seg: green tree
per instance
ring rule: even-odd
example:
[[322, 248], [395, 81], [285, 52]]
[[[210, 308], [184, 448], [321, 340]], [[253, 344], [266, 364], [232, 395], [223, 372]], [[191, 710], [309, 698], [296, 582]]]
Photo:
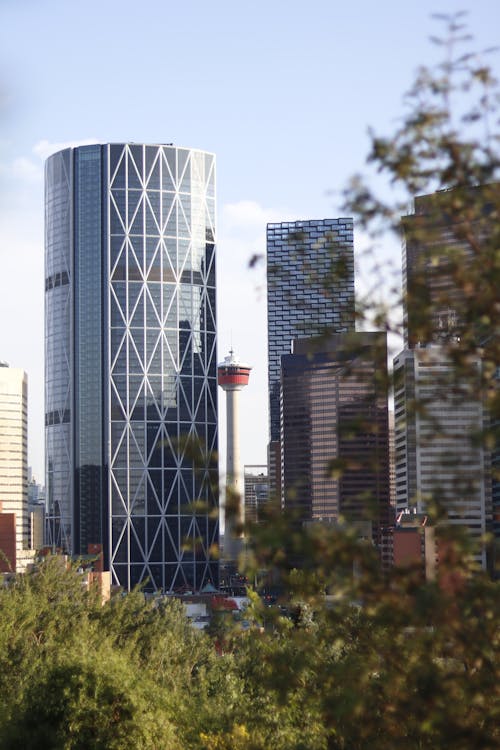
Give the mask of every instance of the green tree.
[[97, 589], [85, 589], [78, 571], [55, 556], [40, 564], [34, 572], [18, 577], [11, 586], [0, 589], [0, 687], [3, 698], [0, 710], [0, 746], [35, 748], [163, 748], [196, 747], [203, 727], [223, 718], [230, 708], [238, 684], [227, 674], [226, 665], [232, 660], [217, 658], [213, 642], [190, 626], [180, 602], [145, 599], [140, 591], [113, 598], [103, 606]]

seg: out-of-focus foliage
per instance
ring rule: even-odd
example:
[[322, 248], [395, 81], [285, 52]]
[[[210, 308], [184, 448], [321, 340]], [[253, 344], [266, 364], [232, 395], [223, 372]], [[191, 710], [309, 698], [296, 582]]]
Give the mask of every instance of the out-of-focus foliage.
[[[456, 370], [455, 384], [467, 381], [473, 374], [475, 356], [482, 362], [480, 391], [494, 423], [500, 416], [500, 395], [497, 372], [500, 361], [500, 168], [499, 86], [487, 64], [488, 53], [498, 54], [498, 50], [487, 50], [482, 53], [468, 52], [470, 38], [463, 23], [463, 12], [451, 17], [437, 17], [448, 25], [446, 38], [433, 40], [443, 51], [444, 60], [435, 68], [421, 67], [405, 99], [407, 111], [395, 133], [385, 138], [371, 132], [371, 150], [367, 160], [387, 188], [381, 197], [361, 174], [354, 176], [344, 192], [344, 209], [355, 216], [356, 225], [374, 239], [373, 247], [367, 250], [362, 262], [373, 266], [374, 286], [395, 269], [377, 265], [376, 243], [382, 233], [393, 232], [400, 238], [404, 224], [407, 247], [409, 242], [422, 248], [421, 257], [412, 259], [413, 271], [402, 300], [409, 314], [410, 344], [436, 342], [437, 312], [449, 309], [455, 318], [446, 345]], [[367, 316], [389, 330], [402, 333], [401, 313], [395, 314], [384, 304], [373, 310], [373, 298], [368, 296], [364, 304], [358, 299], [358, 316], [363, 319]], [[426, 204], [422, 215], [412, 213], [411, 206], [415, 197], [436, 194]], [[491, 430], [485, 437], [486, 444], [494, 444]], [[391, 300], [397, 308], [402, 302], [396, 294]], [[444, 223], [449, 234], [443, 241]], [[441, 284], [445, 275], [452, 284]]]
[[[450, 562], [456, 586], [443, 591], [439, 583], [423, 584], [418, 570], [400, 571], [388, 580], [377, 575], [371, 548], [346, 534], [315, 527], [303, 536], [302, 553], [309, 554], [309, 571], [295, 572], [278, 565], [287, 584], [286, 607], [264, 607], [256, 595], [247, 616], [254, 626], [247, 630], [230, 626], [217, 632], [217, 649], [211, 637], [191, 628], [178, 601], [145, 600], [140, 592], [114, 598], [103, 606], [96, 591], [84, 589], [79, 574], [53, 558], [0, 592], [0, 686], [3, 697], [0, 712], [0, 748], [145, 748], [264, 749], [382, 748], [393, 747], [424, 748], [494, 748], [500, 743], [498, 624], [500, 605], [495, 585]], [[356, 555], [356, 576], [347, 575], [347, 556]], [[335, 559], [346, 564], [331, 576]]]
[[[407, 111], [395, 133], [385, 138], [372, 133], [368, 162], [389, 190], [380, 197], [363, 176], [355, 176], [344, 192], [346, 211], [354, 214], [357, 224], [376, 240], [384, 233], [404, 234], [406, 284], [401, 295], [395, 294], [390, 302], [374, 306], [370, 295], [359, 307], [359, 317], [368, 316], [391, 332], [405, 333], [410, 347], [439, 344], [441, 362], [451, 365], [436, 372], [432, 396], [406, 404], [408, 414], [418, 414], [427, 420], [428, 444], [442, 454], [440, 470], [436, 471], [434, 495], [426, 508], [434, 521], [444, 521], [449, 498], [442, 502], [440, 471], [449, 487], [453, 486], [456, 501], [465, 502], [484, 483], [488, 532], [491, 533], [490, 483], [500, 482], [500, 89], [487, 64], [488, 54], [499, 50], [488, 50], [480, 54], [468, 51], [470, 39], [462, 22], [463, 12], [451, 17], [437, 17], [448, 25], [446, 38], [434, 40], [443, 51], [443, 61], [435, 68], [421, 67], [406, 98]], [[473, 450], [480, 447], [485, 450], [484, 473], [464, 481], [460, 463], [464, 456], [447, 453], [438, 440], [449, 428], [438, 419], [441, 413], [446, 420], [455, 407], [464, 413], [464, 406], [483, 408], [484, 422], [468, 435], [451, 435], [451, 441], [465, 437]], [[490, 538], [483, 541], [489, 545], [490, 568], [500, 569], [500, 547]], [[377, 268], [376, 255], [368, 252], [363, 261], [372, 262], [379, 273], [390, 273], [390, 268]], [[402, 323], [401, 306], [407, 315]], [[429, 382], [421, 381], [429, 393]]]
[[[335, 748], [492, 748], [500, 746], [500, 614], [498, 585], [474, 568], [470, 539], [446, 522], [446, 510], [437, 494], [427, 505], [441, 550], [437, 580], [426, 582], [417, 567], [382, 575], [374, 548], [358, 540], [355, 530], [332, 530], [319, 526], [301, 527], [276, 510], [253, 530], [247, 560], [249, 579], [265, 570], [267, 586], [279, 591], [285, 611], [261, 611], [264, 635], [249, 634], [239, 645], [237, 667], [244, 670], [245, 683], [254, 684], [254, 714], [238, 715], [230, 733], [208, 747], [266, 747]], [[498, 370], [500, 363], [500, 134], [498, 87], [481, 55], [460, 52], [469, 41], [459, 15], [447, 19], [448, 38], [437, 41], [446, 55], [438, 69], [421, 68], [407, 98], [408, 111], [396, 132], [385, 139], [371, 133], [372, 147], [368, 162], [390, 186], [379, 194], [366, 177], [355, 176], [345, 192], [345, 215], [354, 215], [356, 225], [374, 238], [374, 246], [364, 262], [374, 264], [373, 279], [393, 273], [395, 268], [379, 267], [376, 248], [384, 231], [401, 235], [401, 217], [408, 214], [415, 195], [439, 193], [422, 218], [415, 214], [408, 219], [407, 237], [426, 250], [406, 290], [375, 307], [370, 295], [356, 313], [397, 334], [402, 334], [401, 304], [411, 313], [411, 343], [439, 343], [455, 371], [436, 390], [449, 404], [470, 398], [483, 405], [488, 416], [487, 429], [468, 437], [486, 449], [499, 451], [500, 397]], [[437, 312], [449, 309], [457, 314], [445, 336], [436, 335]], [[411, 407], [425, 414], [427, 404], [418, 402]], [[448, 232], [449, 244], [442, 242], [443, 224]], [[467, 487], [457, 487], [457, 498], [467, 493]], [[499, 467], [491, 466], [493, 479]], [[477, 481], [490, 481], [486, 474]]]

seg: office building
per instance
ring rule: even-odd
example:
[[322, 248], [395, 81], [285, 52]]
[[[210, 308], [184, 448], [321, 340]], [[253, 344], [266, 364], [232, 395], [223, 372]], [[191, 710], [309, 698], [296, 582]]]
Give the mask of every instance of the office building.
[[29, 526], [28, 545], [30, 549], [37, 550], [41, 550], [45, 545], [45, 490], [43, 486], [38, 484], [32, 473], [31, 467], [28, 467], [28, 512]]
[[37, 482], [35, 477], [32, 474], [31, 467], [28, 467], [28, 501], [30, 504], [45, 503], [45, 489], [42, 485]]
[[267, 465], [258, 465], [246, 464], [244, 467], [244, 489], [245, 521], [248, 523], [257, 523], [259, 520], [259, 511], [267, 502], [269, 495], [268, 469]]
[[390, 560], [391, 566], [402, 567], [409, 567], [415, 570], [420, 570], [423, 579], [430, 581], [435, 580], [440, 557], [440, 553], [446, 555], [446, 544], [440, 543], [435, 534], [435, 527], [429, 524], [427, 515], [418, 515], [415, 508], [403, 511], [397, 515], [395, 525], [387, 530], [386, 540], [390, 548]]
[[[500, 233], [498, 214], [500, 197], [500, 183], [441, 191], [432, 194], [417, 196], [414, 200], [413, 212], [401, 218], [404, 233], [403, 252], [403, 295], [405, 348], [460, 339], [464, 334], [478, 344], [484, 344], [495, 332], [487, 321], [498, 295], [494, 273], [488, 273], [488, 264], [494, 270], [494, 257]], [[471, 296], [471, 283], [476, 287], [473, 302]]]
[[330, 219], [267, 224], [267, 289], [270, 440], [269, 449], [269, 478], [271, 495], [279, 492], [280, 440], [280, 382], [281, 356], [290, 353], [292, 339], [308, 336], [354, 330], [355, 319], [354, 284], [353, 222], [351, 218]]
[[149, 590], [199, 590], [209, 582], [217, 583], [218, 566], [211, 556], [212, 545], [218, 541], [217, 507], [217, 392], [215, 285], [215, 158], [209, 153], [166, 145], [123, 144], [87, 145], [51, 155], [46, 164], [46, 483], [49, 544], [72, 554], [86, 553], [90, 545], [103, 544], [104, 567], [111, 569], [112, 582], [128, 589], [147, 580]]
[[485, 416], [481, 400], [476, 397], [480, 376], [481, 360], [475, 360], [476, 378], [457, 381], [455, 367], [448, 351], [438, 344], [404, 351], [394, 359], [395, 435], [396, 463], [396, 504], [398, 514], [410, 509], [424, 515], [431, 505], [438, 504], [449, 524], [467, 529], [477, 546], [476, 561], [486, 568], [486, 552], [479, 542], [491, 525], [491, 501], [489, 457], [476, 439], [485, 426]]
[[352, 333], [294, 340], [292, 353], [281, 357], [281, 486], [283, 507], [295, 510], [301, 522], [315, 522], [337, 523], [340, 517], [351, 523], [369, 525], [373, 540], [379, 544], [381, 528], [391, 521], [389, 469], [387, 350], [385, 333]]
[[[435, 388], [429, 395], [432, 401], [431, 412], [441, 408], [440, 420], [451, 425], [443, 431], [447, 434], [455, 423], [462, 431], [487, 428], [498, 433], [499, 417], [491, 412], [481, 394], [495, 389], [491, 365], [498, 361], [498, 333], [493, 325], [492, 311], [498, 298], [498, 285], [494, 270], [500, 232], [499, 212], [500, 183], [458, 188], [415, 197], [413, 213], [402, 218], [404, 234], [403, 257], [403, 296], [406, 351], [399, 354], [397, 368], [405, 375], [403, 387], [410, 395], [416, 387], [424, 393], [430, 386], [411, 383], [416, 373], [429, 378], [432, 366], [441, 380], [454, 380], [447, 395], [445, 388]], [[454, 521], [468, 527], [473, 537], [477, 537], [482, 529], [493, 529], [500, 540], [500, 502], [499, 477], [490, 471], [500, 463], [498, 447], [491, 452], [475, 447], [471, 456], [471, 433], [465, 434], [455, 442], [455, 467], [452, 472], [450, 463], [442, 470], [444, 486], [452, 480], [456, 486], [462, 480], [468, 488], [468, 481], [459, 470], [461, 457], [465, 459], [465, 471], [477, 472], [467, 502], [475, 507]], [[398, 469], [398, 505], [404, 507], [406, 486], [408, 503], [415, 497], [416, 487], [426, 486], [427, 480], [423, 475], [422, 443], [414, 444], [414, 434], [421, 416], [412, 412], [411, 402], [405, 406], [410, 424], [407, 431], [408, 440], [401, 455], [401, 433], [395, 450]], [[449, 435], [436, 432], [434, 439], [435, 472], [441, 455], [452, 452]], [[450, 396], [457, 388], [466, 390], [464, 403], [450, 405]], [[432, 346], [431, 353], [424, 355], [420, 348]], [[458, 351], [468, 354], [459, 363]], [[484, 565], [484, 552], [479, 561]], [[434, 485], [441, 479], [435, 475]]]
[[22, 369], [8, 367], [6, 362], [0, 362], [0, 509], [2, 532], [2, 552], [8, 559], [7, 568], [15, 572], [22, 557], [22, 553], [28, 546], [28, 481], [27, 448], [28, 431], [27, 420], [27, 375]]
[[396, 478], [395, 473], [395, 422], [394, 411], [390, 409], [388, 414], [389, 420], [388, 422], [389, 426], [389, 461], [390, 483], [390, 499], [391, 505], [394, 509], [395, 507]]

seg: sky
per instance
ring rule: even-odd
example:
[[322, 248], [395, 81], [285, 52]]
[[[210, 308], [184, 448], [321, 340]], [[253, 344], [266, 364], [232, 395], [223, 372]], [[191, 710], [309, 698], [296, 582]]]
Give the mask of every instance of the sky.
[[[439, 60], [441, 50], [428, 39], [445, 30], [431, 15], [469, 9], [450, 0], [378, 0], [308, 0], [254, 0], [250, 3], [207, 0], [85, 0], [0, 0], [0, 359], [27, 371], [29, 380], [29, 462], [38, 480], [43, 483], [43, 318], [44, 270], [43, 163], [47, 156], [63, 147], [90, 142], [165, 142], [215, 152], [217, 159], [218, 248], [218, 357], [221, 362], [231, 346], [253, 368], [249, 387], [241, 394], [241, 459], [245, 464], [265, 464], [268, 435], [265, 267], [247, 268], [251, 255], [264, 255], [266, 222], [339, 216], [339, 194], [352, 174], [363, 170], [369, 146], [368, 128], [386, 136], [394, 131], [404, 113], [403, 95], [411, 86], [418, 66]], [[473, 0], [466, 20], [476, 51], [496, 45], [500, 26], [500, 4], [494, 0]], [[400, 265], [400, 248], [390, 239], [381, 242], [380, 253]], [[225, 404], [220, 393], [220, 450], [225, 451]], [[355, 227], [355, 252], [362, 267], [363, 238]], [[488, 61], [500, 78], [500, 53], [494, 53]]]

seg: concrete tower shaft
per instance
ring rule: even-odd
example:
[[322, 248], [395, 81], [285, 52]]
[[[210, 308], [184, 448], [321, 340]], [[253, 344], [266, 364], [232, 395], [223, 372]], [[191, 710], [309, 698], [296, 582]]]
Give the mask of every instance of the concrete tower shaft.
[[[232, 349], [222, 363], [218, 365], [218, 383], [227, 395], [226, 401], [227, 407], [227, 438], [226, 483], [225, 540], [225, 557], [232, 559], [236, 558], [238, 554], [238, 542], [236, 535], [235, 528], [242, 525], [244, 521], [243, 490], [239, 444], [239, 392], [248, 385], [251, 367], [239, 361]], [[234, 514], [228, 512], [228, 507], [233, 507], [239, 497], [239, 502]]]

